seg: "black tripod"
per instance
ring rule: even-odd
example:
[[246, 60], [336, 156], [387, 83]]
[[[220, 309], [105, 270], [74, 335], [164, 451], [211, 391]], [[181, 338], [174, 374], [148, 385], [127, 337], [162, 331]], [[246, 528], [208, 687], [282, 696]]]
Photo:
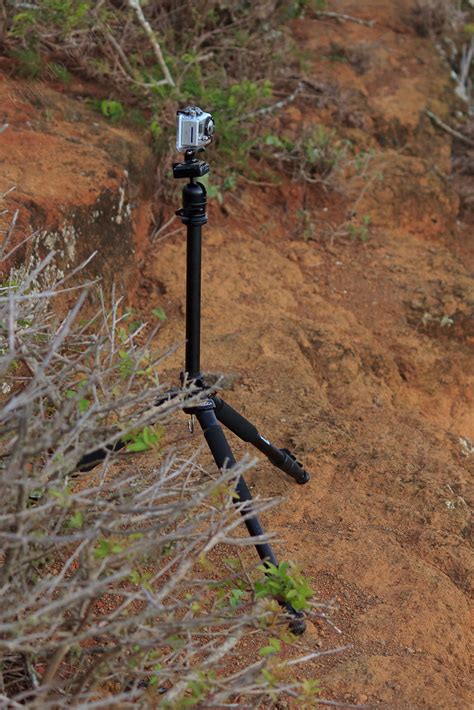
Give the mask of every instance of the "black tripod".
[[[200, 362], [201, 290], [201, 261], [202, 227], [207, 221], [206, 207], [207, 203], [206, 188], [196, 180], [209, 172], [208, 164], [197, 159], [195, 151], [187, 150], [184, 162], [173, 164], [173, 175], [175, 179], [188, 178], [189, 182], [182, 189], [182, 208], [176, 212], [187, 229], [186, 310], [186, 353], [184, 377], [199, 389], [208, 390], [201, 373]], [[218, 468], [234, 466], [236, 462], [220, 424], [225, 426], [242, 440], [251, 444], [264, 454], [274, 465], [296, 480], [300, 485], [309, 481], [309, 476], [302, 466], [287, 449], [276, 447], [260, 434], [255, 426], [216, 395], [212, 395], [208, 398], [191, 407], [185, 408], [185, 412], [196, 417]], [[244, 479], [241, 475], [236, 486], [239, 501], [249, 502], [241, 511], [247, 516], [252, 510], [252, 496]], [[304, 617], [289, 605], [284, 604], [292, 618], [290, 624], [293, 633], [302, 634], [305, 629]], [[255, 546], [261, 560], [279, 564], [270, 544], [259, 542]], [[257, 515], [244, 518], [250, 536], [262, 536], [264, 532]]]
[[[182, 192], [182, 208], [176, 213], [187, 228], [186, 311], [186, 344], [185, 371], [182, 375], [182, 381], [192, 382], [195, 388], [208, 392], [200, 367], [201, 287], [201, 263], [202, 225], [207, 223], [207, 197], [205, 187], [196, 180], [209, 172], [208, 164], [196, 158], [196, 151], [185, 152], [185, 161], [173, 164], [173, 176], [177, 179], [189, 179]], [[214, 393], [196, 405], [184, 408], [184, 412], [197, 418], [216, 464], [219, 469], [233, 467], [236, 462], [220, 424], [227, 428], [244, 441], [253, 445], [269, 459], [271, 463], [301, 484], [309, 481], [309, 475], [288, 449], [276, 447], [260, 434], [255, 426]], [[244, 478], [240, 476], [236, 486], [238, 501], [247, 503], [242, 509], [248, 531], [251, 537], [263, 536], [264, 532], [258, 517], [252, 514], [252, 497]], [[106, 457], [110, 451], [118, 451], [127, 444], [120, 440], [114, 444], [87, 454], [79, 461], [78, 470], [88, 471]], [[281, 602], [291, 616], [290, 628], [294, 634], [302, 634], [306, 628], [303, 614], [294, 610], [289, 603]], [[278, 565], [277, 559], [270, 544], [260, 542], [255, 544], [260, 559]], [[171, 398], [177, 391], [168, 393], [158, 404]]]

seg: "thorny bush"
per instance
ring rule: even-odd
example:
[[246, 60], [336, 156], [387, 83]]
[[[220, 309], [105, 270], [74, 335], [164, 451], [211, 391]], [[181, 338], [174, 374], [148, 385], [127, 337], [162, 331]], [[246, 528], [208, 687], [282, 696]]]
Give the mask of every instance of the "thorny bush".
[[[240, 533], [242, 507], [231, 493], [244, 464], [230, 470], [206, 471], [195, 458], [184, 459], [159, 445], [161, 429], [171, 413], [198, 396], [186, 387], [179, 398], [155, 405], [163, 390], [157, 373], [161, 358], [153, 355], [150, 342], [138, 345], [140, 326], [128, 325], [117, 301], [107, 308], [104, 301], [96, 315], [83, 318], [89, 284], [78, 289], [77, 303], [60, 319], [54, 302], [74, 292], [66, 278], [47, 284], [51, 253], [40, 263], [12, 274], [0, 289], [0, 484], [2, 493], [0, 507], [0, 702], [15, 708], [107, 707], [112, 702], [123, 707], [221, 707], [229, 701], [255, 706], [284, 692], [313, 707], [318, 691], [317, 682], [289, 680], [288, 666], [299, 660], [285, 661], [279, 656], [283, 646], [299, 644], [308, 658], [319, 656], [288, 633], [287, 621], [274, 597], [289, 595], [311, 614], [325, 616], [324, 605], [308, 607], [311, 592], [305, 580], [287, 565], [265, 571], [255, 566], [246, 567], [238, 551], [216, 569], [211, 552], [220, 542], [236, 549], [252, 543]], [[112, 454], [90, 472], [78, 472], [78, 462], [90, 451], [114, 445], [120, 436], [130, 442], [123, 452]], [[242, 636], [255, 636], [262, 649], [252, 661], [235, 663]], [[153, 451], [145, 465], [135, 451]], [[256, 512], [267, 508], [271, 503], [256, 499]]]

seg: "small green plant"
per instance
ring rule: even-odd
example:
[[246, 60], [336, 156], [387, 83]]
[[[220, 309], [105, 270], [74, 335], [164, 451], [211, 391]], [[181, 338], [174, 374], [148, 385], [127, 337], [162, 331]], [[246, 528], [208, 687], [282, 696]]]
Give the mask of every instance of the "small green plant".
[[259, 571], [265, 575], [255, 583], [255, 590], [257, 598], [270, 597], [278, 601], [288, 602], [297, 611], [302, 611], [309, 608], [309, 600], [314, 594], [307, 581], [295, 565], [291, 565], [287, 562], [281, 563], [277, 566], [269, 562], [266, 562], [258, 567]]
[[67, 389], [66, 392], [66, 398], [76, 400], [78, 410], [81, 414], [87, 411], [91, 403], [89, 398], [83, 396], [75, 389]]
[[[137, 377], [151, 343], [138, 344], [138, 314], [99, 294], [100, 307], [96, 314], [80, 313], [88, 294], [86, 288], [63, 321], [31, 285], [38, 275], [34, 267], [18, 281], [11, 279], [0, 287], [0, 366], [6, 385], [13, 389], [0, 397], [1, 447], [0, 481], [2, 492], [0, 514], [8, 523], [8, 534], [3, 541], [0, 570], [2, 630], [0, 645], [1, 659], [12, 654], [35, 671], [13, 675], [2, 661], [0, 665], [0, 682], [7, 704], [17, 705], [25, 699], [41, 708], [48, 696], [57, 710], [75, 705], [87, 706], [101, 687], [111, 688], [111, 702], [174, 708], [228, 706], [241, 696], [261, 704], [284, 690], [296, 698], [304, 691], [300, 680], [285, 676], [285, 659], [277, 652], [283, 642], [297, 650], [298, 641], [286, 631], [286, 619], [276, 599], [289, 600], [296, 609], [304, 608], [311, 593], [296, 570], [286, 565], [261, 567], [262, 577], [255, 588], [251, 572], [235, 559], [217, 567], [210, 555], [218, 543], [233, 536], [242, 519], [234, 501], [235, 470], [223, 468], [210, 474], [192, 457], [157, 456], [140, 466], [113, 460], [114, 444], [125, 438], [127, 451], [140, 452], [159, 446], [169, 413], [183, 404], [171, 401], [168, 410], [153, 405], [164, 393], [158, 382], [145, 384]], [[244, 637], [258, 650], [263, 629], [268, 630], [269, 640], [259, 656], [234, 669], [237, 647]], [[109, 450], [112, 456], [92, 470], [78, 472], [78, 463], [93, 451]], [[12, 369], [21, 356], [28, 364], [28, 374], [19, 379]], [[62, 281], [48, 286], [47, 299], [62, 292]], [[125, 377], [119, 365], [125, 363], [130, 375]], [[110, 653], [120, 637], [119, 654]], [[184, 399], [194, 392], [183, 386]], [[93, 646], [94, 664], [87, 651]], [[160, 698], [162, 686], [169, 690]]]
[[454, 323], [453, 318], [447, 314], [445, 314], [442, 316], [436, 316], [427, 311], [425, 311], [420, 319], [421, 324], [425, 327], [431, 324], [438, 325], [442, 328], [447, 328], [451, 327]]
[[326, 0], [293, 0], [290, 2], [286, 3], [286, 14], [289, 19], [304, 17], [307, 10], [311, 10], [315, 11], [320, 10], [324, 10], [326, 6]]
[[72, 75], [62, 63], [50, 63], [47, 68], [49, 74], [57, 79], [65, 85], [69, 85], [73, 79]]
[[349, 223], [346, 228], [347, 233], [354, 239], [358, 239], [363, 242], [369, 241], [370, 235], [370, 229], [372, 222], [371, 215], [367, 214], [362, 216], [359, 222], [355, 224]]
[[154, 119], [150, 124], [149, 129], [154, 141], [158, 141], [160, 137], [162, 134], [162, 128], [158, 120]]
[[112, 100], [101, 100], [99, 103], [99, 109], [103, 116], [107, 118], [113, 122], [119, 121], [124, 118], [125, 114], [125, 110], [123, 105], [120, 101]]
[[280, 136], [272, 134], [264, 136], [264, 141], [265, 145], [281, 149], [287, 151], [291, 152], [295, 147], [295, 142], [291, 140], [284, 136]]
[[197, 671], [194, 678], [188, 682], [186, 695], [180, 700], [172, 706], [165, 701], [164, 706], [166, 708], [180, 710], [184, 710], [201, 704], [203, 700], [207, 697], [209, 692], [213, 686], [216, 679], [216, 675], [214, 671]]
[[68, 522], [68, 527], [74, 529], [81, 529], [83, 525], [84, 520], [84, 516], [80, 510], [78, 510], [71, 516]]
[[319, 177], [323, 181], [328, 178], [340, 161], [347, 156], [347, 143], [338, 141], [333, 131], [329, 130], [323, 126], [317, 125], [310, 133], [306, 135], [303, 141], [302, 146], [303, 155], [306, 160], [306, 165], [304, 169], [312, 179]]
[[444, 314], [440, 320], [440, 325], [442, 328], [447, 327], [451, 327], [454, 323], [454, 319], [449, 316], [450, 315]]
[[232, 173], [223, 179], [218, 176], [216, 182], [210, 184], [208, 174], [199, 180], [206, 186], [207, 197], [210, 199], [216, 199], [221, 206], [224, 202], [225, 198], [225, 193], [234, 190], [237, 184], [237, 179], [236, 174]]
[[330, 49], [326, 56], [331, 62], [342, 63], [348, 63], [349, 61], [346, 48], [345, 47], [331, 41]]
[[334, 132], [321, 125], [317, 125], [303, 132], [301, 136], [294, 140], [287, 137], [270, 134], [263, 139], [263, 155], [272, 160], [279, 162], [282, 166], [287, 165], [291, 167], [294, 177], [299, 177], [309, 182], [330, 185], [334, 175], [348, 159], [348, 153], [349, 145], [347, 141], [339, 140]]
[[22, 78], [33, 79], [38, 78], [41, 74], [43, 66], [39, 51], [33, 47], [27, 47], [25, 48], [15, 48], [10, 51], [10, 55], [18, 64], [18, 73]]
[[281, 649], [281, 641], [277, 638], [271, 638], [266, 646], [259, 649], [259, 656], [265, 656], [272, 655], [278, 653]]
[[129, 452], [135, 452], [135, 453], [147, 451], [158, 447], [164, 432], [163, 428], [159, 427], [153, 427], [145, 426], [142, 430], [138, 431], [129, 432], [122, 437], [127, 441], [126, 450]]
[[309, 241], [315, 239], [316, 233], [316, 229], [311, 211], [304, 209], [298, 209], [297, 212], [297, 217], [301, 226], [301, 230], [302, 236], [305, 241]]
[[228, 603], [231, 608], [235, 608], [239, 606], [243, 601], [247, 595], [246, 589], [237, 588], [233, 588], [230, 593]]
[[118, 543], [105, 538], [99, 540], [96, 547], [94, 551], [94, 557], [97, 559], [104, 559], [110, 556], [122, 553], [123, 551], [123, 546]]
[[151, 310], [152, 315], [161, 321], [165, 321], [167, 317], [166, 313], [162, 307], [157, 307]]
[[65, 35], [81, 26], [86, 22], [91, 9], [91, 3], [74, 0], [44, 0], [36, 6], [25, 4], [26, 9], [19, 13], [13, 16], [12, 26], [10, 33], [13, 37], [18, 38], [26, 39], [35, 26], [43, 23], [57, 29], [61, 34]]
[[[186, 1], [169, 12], [166, 5], [139, 0], [117, 3], [109, 1], [99, 3], [88, 0], [46, 0], [36, 3], [23, 3], [19, 13], [17, 3], [6, 3], [7, 51], [18, 53], [19, 71], [29, 76], [38, 76], [54, 45], [55, 62], [62, 66], [57, 78], [67, 83], [70, 73], [80, 67], [81, 75], [108, 86], [120, 99], [111, 97], [98, 102], [97, 110], [108, 119], [115, 122], [124, 119], [149, 130], [157, 153], [169, 151], [173, 128], [171, 104], [198, 104], [215, 112], [218, 127], [214, 149], [218, 154], [222, 172], [217, 174], [217, 182], [223, 182], [231, 167], [253, 177], [249, 156], [259, 147], [257, 119], [272, 108], [274, 84], [286, 79], [285, 67], [290, 51], [296, 62], [298, 58], [284, 25], [289, 17], [301, 17], [307, 12], [324, 8], [325, 0], [293, 0], [289, 4], [280, 2], [244, 4], [238, 3], [230, 8], [213, 1], [205, 11]], [[218, 190], [222, 195], [227, 186]]]

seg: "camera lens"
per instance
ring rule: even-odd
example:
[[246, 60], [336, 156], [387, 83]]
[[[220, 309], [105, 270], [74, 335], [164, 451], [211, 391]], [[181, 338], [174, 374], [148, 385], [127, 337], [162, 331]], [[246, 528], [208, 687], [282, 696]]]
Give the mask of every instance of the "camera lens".
[[212, 136], [214, 132], [214, 122], [212, 118], [211, 117], [206, 120], [205, 129], [205, 131], [207, 136], [212, 137]]

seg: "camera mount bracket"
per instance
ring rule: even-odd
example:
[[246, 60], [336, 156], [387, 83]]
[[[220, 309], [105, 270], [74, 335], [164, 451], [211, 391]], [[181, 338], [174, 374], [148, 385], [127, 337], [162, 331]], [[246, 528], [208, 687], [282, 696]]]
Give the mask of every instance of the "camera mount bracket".
[[198, 151], [187, 150], [185, 154], [185, 160], [182, 162], [173, 163], [173, 177], [176, 179], [190, 178], [190, 179], [202, 177], [209, 173], [209, 166], [205, 161], [199, 160], [196, 157]]
[[[207, 195], [205, 186], [201, 183], [197, 181], [197, 177], [202, 177], [209, 172], [209, 166], [206, 162], [196, 159], [196, 151], [188, 150], [185, 154], [185, 161], [180, 163], [173, 163], [173, 175], [175, 179], [189, 178], [189, 182], [183, 186], [182, 195], [182, 207], [176, 211], [176, 215], [180, 217], [183, 224], [189, 226], [194, 226], [199, 227], [207, 222], [206, 205], [207, 207]], [[196, 261], [200, 261], [200, 234], [187, 235], [190, 236], [191, 241], [188, 245], [188, 252], [193, 251], [193, 245], [198, 241], [199, 253], [194, 260], [194, 267], [187, 270], [193, 270], [199, 273], [200, 280], [200, 269]], [[195, 291], [192, 300], [188, 305], [188, 312], [192, 309], [196, 300], [196, 293]]]

